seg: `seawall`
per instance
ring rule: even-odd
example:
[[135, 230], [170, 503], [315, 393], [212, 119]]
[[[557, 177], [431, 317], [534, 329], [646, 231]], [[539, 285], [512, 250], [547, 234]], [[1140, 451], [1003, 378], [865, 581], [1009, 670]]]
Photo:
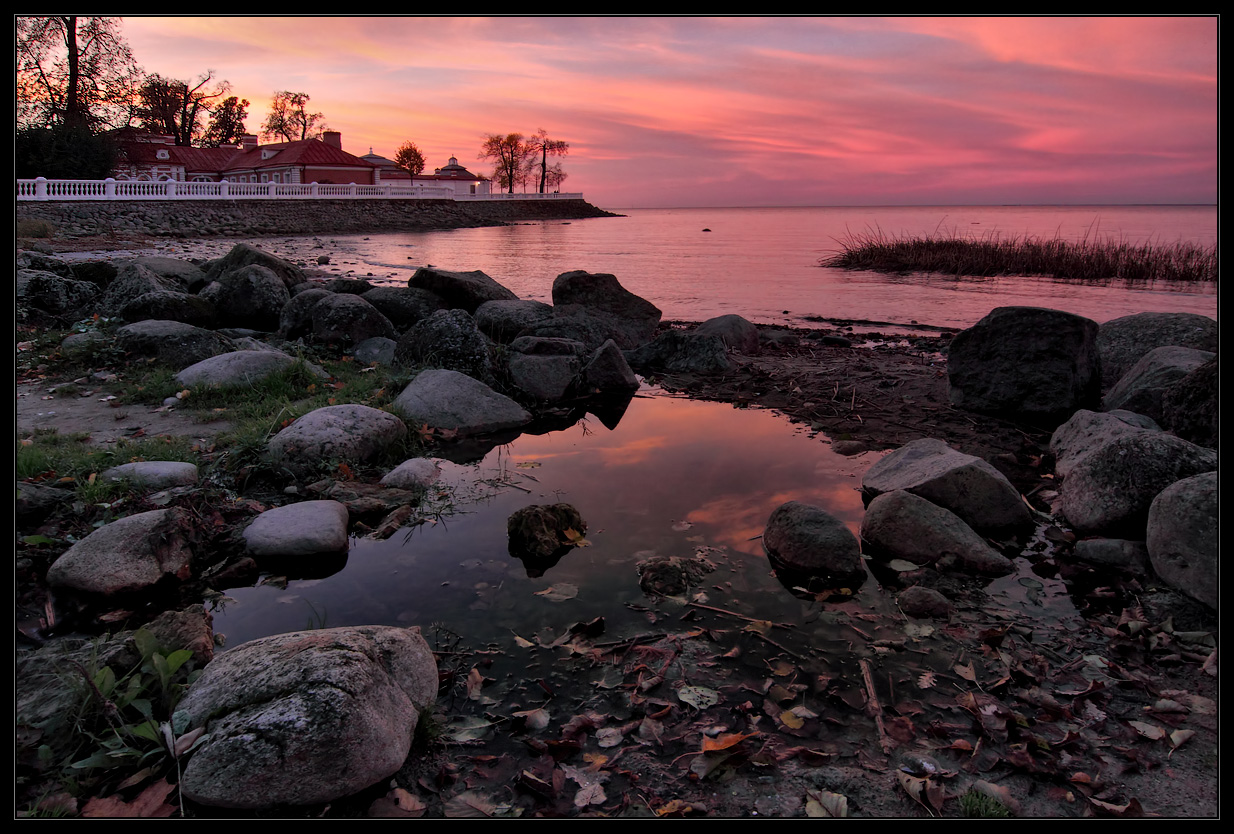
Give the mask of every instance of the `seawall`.
[[390, 199], [324, 200], [195, 200], [78, 202], [72, 201], [16, 202], [17, 227], [39, 221], [50, 223], [57, 238], [146, 235], [157, 237], [191, 238], [362, 233], [397, 231], [418, 231], [500, 225], [532, 220], [618, 216], [578, 199], [547, 199], [472, 201]]

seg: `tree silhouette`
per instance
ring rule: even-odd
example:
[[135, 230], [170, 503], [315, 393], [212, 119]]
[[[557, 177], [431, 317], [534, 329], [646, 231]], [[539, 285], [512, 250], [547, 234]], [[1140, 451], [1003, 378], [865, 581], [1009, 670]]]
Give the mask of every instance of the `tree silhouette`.
[[306, 106], [311, 97], [304, 93], [287, 91], [275, 92], [271, 105], [271, 110], [262, 126], [263, 138], [280, 138], [288, 142], [312, 138], [319, 138], [324, 130], [328, 129], [323, 120], [323, 113], [309, 113]]
[[[548, 156], [563, 156], [569, 153], [569, 144], [563, 141], [550, 139], [546, 131], [542, 127], [536, 134], [526, 140], [526, 145], [533, 169], [538, 170], [538, 193], [546, 193], [546, 187], [550, 184], [550, 167], [548, 163]], [[560, 184], [561, 180], [566, 176], [560, 172], [560, 162], [556, 166], [556, 184]]]
[[409, 141], [400, 146], [395, 156], [394, 160], [398, 167], [409, 172], [412, 176], [422, 173], [426, 164], [425, 158], [416, 145]]

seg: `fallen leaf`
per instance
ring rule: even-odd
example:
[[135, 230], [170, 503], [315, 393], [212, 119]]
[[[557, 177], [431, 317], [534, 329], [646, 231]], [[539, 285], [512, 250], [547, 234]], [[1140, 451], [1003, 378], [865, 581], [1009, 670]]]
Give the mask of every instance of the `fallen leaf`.
[[610, 748], [616, 746], [621, 743], [623, 739], [623, 735], [620, 729], [616, 728], [602, 728], [596, 732], [597, 741], [600, 747], [605, 748]]
[[808, 817], [819, 818], [847, 818], [847, 798], [840, 794], [824, 790], [815, 791], [807, 789], [806, 813]]
[[1172, 747], [1176, 749], [1195, 735], [1195, 730], [1181, 729], [1170, 733], [1169, 738]]
[[136, 818], [162, 818], [172, 816], [177, 810], [176, 806], [168, 805], [164, 801], [175, 787], [164, 779], [150, 785], [131, 802], [126, 802], [116, 794], [105, 798], [91, 798], [82, 809], [82, 817], [105, 818], [115, 817]]
[[1002, 804], [1012, 814], [1019, 816], [1021, 809], [1020, 803], [1015, 799], [1007, 788], [984, 780], [978, 780], [973, 783], [972, 788]]
[[714, 738], [704, 736], [702, 742], [702, 751], [705, 753], [726, 750], [747, 739], [752, 737], [759, 736], [759, 732], [752, 732], [750, 733], [734, 733], [722, 734]]
[[892, 559], [886, 563], [887, 567], [898, 572], [907, 572], [917, 570], [922, 566], [900, 559]]
[[897, 770], [897, 776], [900, 783], [908, 795], [928, 810], [931, 816], [936, 816], [936, 811], [940, 811], [945, 797], [944, 787], [928, 778], [916, 777], [902, 770]]
[[677, 694], [680, 700], [689, 705], [701, 710], [714, 705], [720, 701], [719, 693], [714, 690], [703, 687], [686, 685], [677, 690]]
[[1128, 723], [1141, 735], [1152, 740], [1159, 740], [1165, 738], [1167, 733], [1164, 728], [1143, 722], [1133, 720]]
[[578, 594], [578, 587], [572, 584], [566, 583], [558, 583], [540, 591], [535, 592], [536, 595], [542, 596], [552, 601], [563, 601], [575, 598]]
[[444, 815], [449, 818], [487, 818], [493, 816], [500, 807], [488, 797], [477, 791], [466, 791], [448, 800], [444, 806]]
[[522, 718], [528, 728], [535, 730], [539, 730], [543, 729], [549, 725], [551, 718], [550, 714], [544, 707], [530, 710], [519, 711], [513, 712], [514, 717]]

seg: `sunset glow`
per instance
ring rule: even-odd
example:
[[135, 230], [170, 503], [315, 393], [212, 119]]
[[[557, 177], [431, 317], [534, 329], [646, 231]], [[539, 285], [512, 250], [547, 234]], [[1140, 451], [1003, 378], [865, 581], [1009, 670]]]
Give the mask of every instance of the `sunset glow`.
[[305, 92], [350, 153], [393, 156], [402, 142], [416, 142], [432, 170], [453, 157], [476, 173], [492, 173], [478, 156], [484, 135], [544, 131], [570, 144], [562, 191], [577, 191], [602, 208], [677, 206], [800, 205], [1217, 203], [1218, 187], [1218, 21], [1216, 17], [1041, 18], [775, 17], [428, 17], [125, 17], [122, 30], [143, 70], [190, 81], [209, 69], [251, 103], [247, 127], [257, 133], [275, 90]]

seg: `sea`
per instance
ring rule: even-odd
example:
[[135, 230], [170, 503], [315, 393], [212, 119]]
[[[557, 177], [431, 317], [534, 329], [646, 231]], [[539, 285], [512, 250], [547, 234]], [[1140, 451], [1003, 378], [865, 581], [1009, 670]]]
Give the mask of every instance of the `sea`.
[[[697, 321], [724, 314], [739, 314], [759, 324], [807, 325], [822, 318], [900, 326], [969, 327], [998, 306], [1023, 305], [1061, 309], [1101, 322], [1137, 312], [1192, 312], [1218, 318], [1217, 286], [1162, 282], [1132, 285], [1116, 280], [1092, 283], [1026, 276], [964, 277], [918, 274], [893, 275], [822, 267], [820, 263], [852, 241], [870, 237], [901, 238], [952, 236], [1002, 240], [1032, 238], [1170, 245], [1180, 242], [1215, 245], [1220, 223], [1217, 206], [919, 206], [911, 207], [848, 207], [611, 209], [621, 217], [523, 222], [508, 226], [436, 231], [262, 239], [261, 246], [313, 265], [321, 254], [329, 258], [328, 270], [382, 284], [403, 285], [420, 266], [485, 273], [523, 298], [550, 302], [555, 276], [572, 269], [614, 274], [623, 287], [659, 306], [666, 320]], [[231, 242], [198, 242], [179, 246], [224, 250]]]

